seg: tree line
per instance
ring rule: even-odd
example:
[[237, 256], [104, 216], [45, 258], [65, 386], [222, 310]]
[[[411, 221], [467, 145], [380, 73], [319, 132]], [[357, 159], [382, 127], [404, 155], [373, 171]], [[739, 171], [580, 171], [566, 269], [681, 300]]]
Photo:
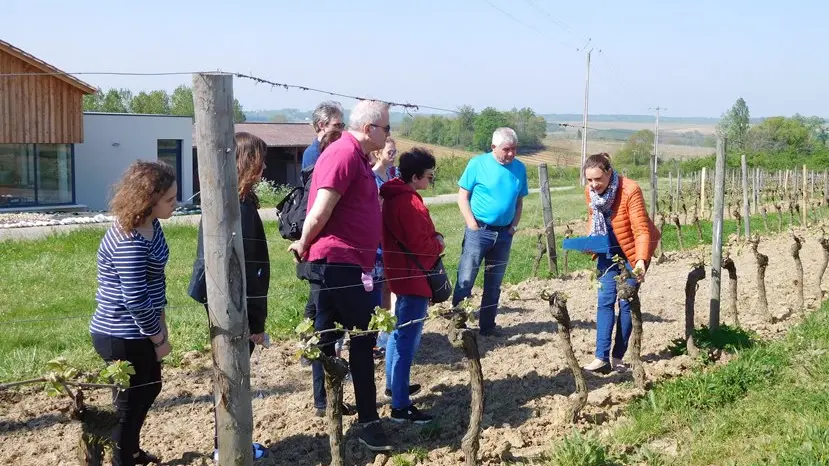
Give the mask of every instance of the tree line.
[[[727, 164], [731, 167], [739, 167], [741, 155], [746, 154], [748, 164], [753, 167], [761, 167], [771, 170], [791, 168], [805, 164], [811, 169], [829, 169], [829, 126], [824, 118], [817, 116], [805, 116], [797, 114], [791, 117], [777, 116], [763, 119], [760, 123], [751, 125], [750, 110], [744, 99], [739, 98], [729, 110], [724, 113], [717, 127], [717, 134], [725, 137], [727, 142]], [[686, 161], [682, 165], [682, 170], [698, 170], [703, 166], [713, 168], [715, 156]]]
[[[185, 85], [180, 85], [170, 94], [163, 90], [142, 91], [135, 95], [128, 89], [119, 89], [111, 88], [105, 92], [99, 88], [95, 94], [83, 96], [83, 110], [91, 112], [151, 114], [185, 116], [195, 117], [192, 88]], [[234, 123], [240, 123], [247, 120], [242, 107], [238, 100], [234, 98]]]
[[546, 135], [547, 123], [543, 117], [538, 115], [530, 108], [514, 109], [503, 112], [488, 106], [479, 113], [469, 106], [461, 106], [456, 115], [450, 117], [437, 115], [423, 116], [407, 116], [397, 130], [402, 136], [420, 142], [477, 151], [490, 151], [492, 133], [496, 128], [506, 126], [513, 128], [516, 132], [519, 140], [519, 146], [523, 148], [541, 148]]

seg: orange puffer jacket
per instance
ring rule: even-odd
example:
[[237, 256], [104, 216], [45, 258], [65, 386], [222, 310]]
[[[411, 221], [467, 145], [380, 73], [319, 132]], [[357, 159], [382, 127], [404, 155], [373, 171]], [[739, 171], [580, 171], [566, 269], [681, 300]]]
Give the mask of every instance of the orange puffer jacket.
[[[614, 203], [611, 209], [611, 226], [621, 248], [632, 267], [640, 260], [645, 261], [646, 265], [650, 262], [661, 236], [658, 230], [648, 215], [643, 194], [639, 185], [634, 181], [619, 175], [619, 185]], [[590, 199], [589, 186], [586, 186], [585, 193], [589, 211], [588, 222], [588, 234], [592, 222], [593, 210], [590, 206]]]

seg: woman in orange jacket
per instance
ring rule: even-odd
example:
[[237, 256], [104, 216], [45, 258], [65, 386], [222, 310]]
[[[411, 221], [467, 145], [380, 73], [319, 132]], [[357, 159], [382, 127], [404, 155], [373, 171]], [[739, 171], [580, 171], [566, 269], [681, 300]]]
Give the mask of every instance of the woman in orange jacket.
[[[614, 255], [623, 258], [625, 267], [632, 271], [637, 278], [628, 280], [631, 285], [637, 286], [644, 281], [645, 273], [659, 238], [659, 234], [648, 215], [642, 192], [637, 182], [619, 175], [611, 166], [608, 153], [592, 154], [586, 161], [584, 167], [587, 184], [585, 192], [589, 213], [590, 236], [607, 236], [610, 247], [609, 252], [596, 254], [600, 286], [598, 294], [597, 329], [595, 359], [584, 367], [589, 372], [608, 373], [615, 367], [619, 366], [627, 348], [632, 329], [630, 302], [623, 300], [619, 302], [619, 316], [614, 320], [617, 299], [616, 278], [620, 273], [620, 269], [613, 261]], [[611, 354], [611, 338], [615, 321], [616, 327], [615, 340]]]

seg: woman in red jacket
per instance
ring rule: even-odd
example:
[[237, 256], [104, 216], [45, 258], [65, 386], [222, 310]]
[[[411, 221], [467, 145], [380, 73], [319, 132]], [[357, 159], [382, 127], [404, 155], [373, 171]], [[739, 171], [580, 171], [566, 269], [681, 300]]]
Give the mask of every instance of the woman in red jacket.
[[[391, 290], [397, 297], [395, 312], [399, 326], [407, 322], [425, 317], [432, 293], [423, 269], [429, 270], [437, 261], [444, 248], [444, 238], [437, 232], [422, 198], [416, 191], [427, 189], [434, 180], [435, 159], [429, 151], [417, 147], [399, 156], [398, 177], [387, 182], [379, 189], [383, 200], [383, 231], [382, 238], [383, 260], [387, 282]], [[389, 337], [386, 353], [386, 384], [392, 395], [392, 407], [391, 420], [397, 422], [411, 421], [418, 424], [430, 423], [433, 417], [418, 410], [411, 402], [409, 384], [411, 365], [420, 341], [423, 326], [422, 322], [396, 329]]]

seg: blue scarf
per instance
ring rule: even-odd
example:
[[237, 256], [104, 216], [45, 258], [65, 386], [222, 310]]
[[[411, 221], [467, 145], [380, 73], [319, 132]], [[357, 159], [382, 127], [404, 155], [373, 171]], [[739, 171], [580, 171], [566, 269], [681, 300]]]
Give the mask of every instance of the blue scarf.
[[619, 183], [619, 177], [616, 171], [613, 170], [608, 187], [603, 194], [599, 194], [590, 189], [590, 205], [593, 211], [592, 226], [591, 224], [590, 236], [608, 235], [607, 226], [610, 219], [611, 209], [616, 197]]

